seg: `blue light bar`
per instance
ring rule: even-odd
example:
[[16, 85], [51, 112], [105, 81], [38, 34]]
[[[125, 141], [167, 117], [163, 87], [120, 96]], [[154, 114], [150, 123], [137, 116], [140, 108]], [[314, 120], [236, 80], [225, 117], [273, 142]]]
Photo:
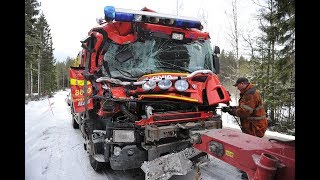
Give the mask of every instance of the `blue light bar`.
[[200, 28], [201, 26], [201, 22], [199, 21], [193, 21], [181, 19], [176, 19], [175, 24], [173, 24], [177, 27], [181, 27], [196, 28]]
[[112, 6], [105, 6], [104, 10], [105, 18], [107, 18], [111, 20], [114, 20], [115, 18], [115, 8]]
[[115, 20], [117, 21], [121, 21], [132, 22], [134, 17], [134, 14], [129, 13], [117, 12], [115, 14]]
[[201, 30], [202, 28], [201, 22], [197, 19], [189, 17], [184, 17], [172, 15], [158, 13], [145, 11], [138, 11], [126, 9], [122, 9], [118, 8], [116, 9], [112, 6], [106, 6], [104, 9], [105, 18], [109, 20], [121, 21], [130, 22], [143, 22], [147, 23], [158, 24], [183, 28], [196, 28]]

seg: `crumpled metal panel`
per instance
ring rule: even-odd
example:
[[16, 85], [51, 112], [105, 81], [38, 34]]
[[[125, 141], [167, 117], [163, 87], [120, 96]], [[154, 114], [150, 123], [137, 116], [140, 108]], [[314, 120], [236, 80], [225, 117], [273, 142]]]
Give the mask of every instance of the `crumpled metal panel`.
[[201, 152], [196, 149], [192, 147], [191, 147], [177, 153], [172, 153], [155, 159], [151, 161], [146, 161], [142, 164], [141, 168], [145, 173], [145, 180], [167, 180], [174, 175], [186, 175], [190, 170], [191, 172], [193, 163], [189, 159], [199, 154]]

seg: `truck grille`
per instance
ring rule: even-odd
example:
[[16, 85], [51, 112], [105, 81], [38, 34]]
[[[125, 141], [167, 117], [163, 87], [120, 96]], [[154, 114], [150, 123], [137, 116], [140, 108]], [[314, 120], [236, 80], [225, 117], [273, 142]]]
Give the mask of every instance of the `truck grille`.
[[156, 114], [154, 117], [154, 121], [165, 120], [183, 119], [190, 118], [197, 118], [201, 117], [201, 113], [196, 112], [194, 113], [187, 113], [189, 114], [183, 113], [182, 115], [182, 113], [170, 115], [162, 115]]

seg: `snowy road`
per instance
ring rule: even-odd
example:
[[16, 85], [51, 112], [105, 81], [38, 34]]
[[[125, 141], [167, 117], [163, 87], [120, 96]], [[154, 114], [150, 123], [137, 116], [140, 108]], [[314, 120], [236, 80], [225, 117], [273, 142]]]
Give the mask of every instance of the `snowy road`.
[[[71, 121], [71, 116], [69, 107], [65, 101], [67, 95], [67, 91], [59, 91], [52, 98], [29, 102], [25, 107], [25, 179], [28, 180], [119, 180], [133, 179], [144, 180], [144, 172], [140, 169], [125, 171], [120, 171], [106, 170], [101, 173], [97, 173], [91, 168], [88, 157], [83, 146], [84, 142], [80, 131], [72, 128]], [[240, 174], [237, 169], [217, 159], [210, 157], [211, 161], [205, 164], [200, 168], [201, 176], [202, 180], [232, 180], [241, 179]], [[192, 180], [196, 179], [196, 172], [192, 171], [184, 176], [174, 176], [169, 180]]]

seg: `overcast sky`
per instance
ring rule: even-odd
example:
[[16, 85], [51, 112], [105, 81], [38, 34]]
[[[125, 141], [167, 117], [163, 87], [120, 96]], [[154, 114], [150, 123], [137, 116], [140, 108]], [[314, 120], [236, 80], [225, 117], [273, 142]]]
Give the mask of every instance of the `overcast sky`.
[[[116, 8], [121, 8], [137, 10], [147, 7], [160, 13], [173, 14], [177, 14], [177, 0], [38, 0], [41, 4], [40, 10], [44, 13], [51, 29], [51, 33], [53, 41], [54, 51], [54, 55], [57, 61], [64, 61], [68, 56], [74, 58], [81, 49], [80, 41], [85, 37], [90, 29], [96, 25], [96, 18], [104, 16], [103, 10], [105, 6], [113, 6]], [[197, 1], [191, 0], [179, 0], [180, 4], [182, 4], [182, 8], [179, 9], [179, 15], [198, 18], [203, 14], [208, 17], [206, 31], [210, 33], [213, 45], [218, 45], [222, 49], [231, 50], [230, 43], [227, 39], [228, 35], [227, 34], [230, 29], [229, 18], [227, 18], [226, 12], [231, 12], [231, 0], [201, 0]], [[257, 29], [256, 21], [253, 19], [258, 7], [249, 0], [238, 0], [239, 28], [246, 32], [248, 28], [253, 29]]]

